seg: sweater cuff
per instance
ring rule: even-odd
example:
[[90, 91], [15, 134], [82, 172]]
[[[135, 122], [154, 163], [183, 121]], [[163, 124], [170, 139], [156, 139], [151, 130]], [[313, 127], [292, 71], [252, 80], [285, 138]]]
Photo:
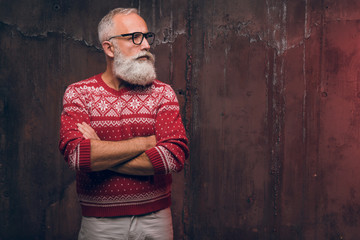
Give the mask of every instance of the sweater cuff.
[[159, 152], [156, 147], [150, 149], [146, 151], [145, 152], [146, 156], [147, 155], [151, 162], [153, 166], [154, 170], [154, 174], [165, 174], [165, 167], [161, 156], [159, 153]]
[[91, 171], [91, 167], [90, 154], [91, 150], [90, 139], [86, 139], [80, 143], [79, 150], [80, 154], [79, 155], [79, 170], [82, 171], [89, 172]]

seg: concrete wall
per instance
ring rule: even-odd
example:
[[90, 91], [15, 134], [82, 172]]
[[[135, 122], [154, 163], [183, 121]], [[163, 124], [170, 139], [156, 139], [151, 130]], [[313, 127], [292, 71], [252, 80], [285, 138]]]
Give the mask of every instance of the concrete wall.
[[360, 2], [353, 0], [211, 0], [151, 0], [106, 1], [36, 0], [0, 0], [0, 239], [76, 239], [80, 218], [74, 183], [74, 173], [67, 168], [57, 148], [62, 95], [67, 85], [103, 71], [105, 66], [103, 54], [97, 41], [96, 28], [98, 22], [110, 9], [120, 6], [139, 8], [150, 29], [157, 34], [157, 40], [153, 48], [159, 79], [172, 85], [178, 95], [184, 122], [190, 139], [191, 155], [183, 172], [174, 176], [173, 197], [175, 239], [357, 239], [360, 235], [360, 194], [357, 188], [360, 184], [360, 147], [360, 78], [359, 70], [360, 54]]

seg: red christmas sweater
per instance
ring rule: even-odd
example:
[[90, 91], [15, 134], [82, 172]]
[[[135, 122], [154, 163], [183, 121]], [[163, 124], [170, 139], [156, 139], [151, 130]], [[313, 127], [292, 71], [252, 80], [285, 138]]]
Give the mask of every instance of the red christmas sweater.
[[[126, 87], [118, 91], [107, 86], [99, 74], [88, 79], [72, 84], [66, 89], [63, 100], [63, 110], [61, 116], [60, 141], [59, 148], [69, 166], [76, 171], [77, 189], [78, 196], [83, 216], [105, 217], [135, 215], [141, 215], [169, 207], [171, 203], [171, 173], [181, 171], [189, 153], [186, 135], [179, 112], [179, 107], [176, 95], [170, 86], [157, 80], [147, 87]], [[156, 135], [157, 145], [145, 152], [153, 164], [155, 174], [151, 176], [134, 176], [124, 175], [107, 170], [95, 172], [91, 172], [90, 155], [90, 140], [86, 140], [78, 130], [76, 123], [86, 122], [94, 129], [101, 140], [114, 141], [126, 140], [134, 137]]]

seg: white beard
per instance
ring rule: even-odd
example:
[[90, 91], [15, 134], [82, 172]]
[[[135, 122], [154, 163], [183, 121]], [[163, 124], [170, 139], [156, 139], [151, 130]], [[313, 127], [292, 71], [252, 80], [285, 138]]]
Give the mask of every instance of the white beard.
[[[113, 71], [116, 77], [117, 77], [132, 85], [138, 85], [145, 86], [151, 84], [156, 78], [156, 74], [154, 65], [155, 57], [149, 52], [145, 50], [141, 51], [137, 56], [127, 57], [122, 54], [117, 46], [113, 46], [115, 47], [114, 54]], [[138, 58], [143, 57], [141, 56], [145, 56], [149, 59], [143, 60]]]

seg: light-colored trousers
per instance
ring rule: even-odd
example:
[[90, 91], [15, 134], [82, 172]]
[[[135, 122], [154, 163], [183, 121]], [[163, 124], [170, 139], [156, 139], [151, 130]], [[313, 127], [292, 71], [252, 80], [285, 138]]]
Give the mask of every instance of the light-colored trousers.
[[82, 218], [81, 227], [78, 238], [78, 240], [115, 240], [173, 240], [173, 233], [171, 212], [170, 207], [162, 210], [152, 213], [146, 215], [136, 216], [117, 217], [107, 218], [85, 217]]

